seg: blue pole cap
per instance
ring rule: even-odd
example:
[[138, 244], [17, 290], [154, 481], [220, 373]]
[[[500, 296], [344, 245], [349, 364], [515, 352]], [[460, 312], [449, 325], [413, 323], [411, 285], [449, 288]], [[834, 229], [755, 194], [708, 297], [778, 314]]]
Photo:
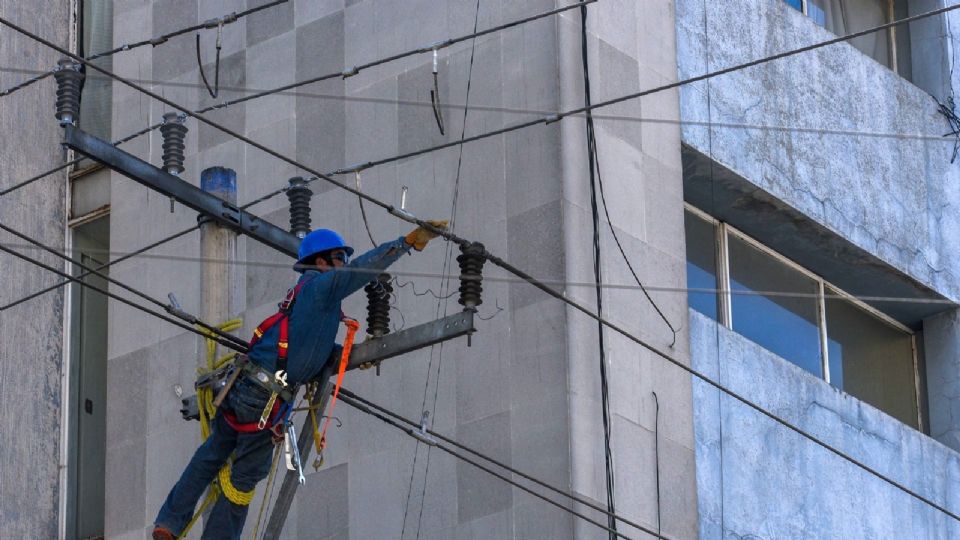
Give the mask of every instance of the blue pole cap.
[[216, 166], [205, 169], [201, 172], [201, 189], [206, 192], [210, 193], [232, 204], [236, 204], [237, 200], [237, 186], [236, 171], [226, 167]]

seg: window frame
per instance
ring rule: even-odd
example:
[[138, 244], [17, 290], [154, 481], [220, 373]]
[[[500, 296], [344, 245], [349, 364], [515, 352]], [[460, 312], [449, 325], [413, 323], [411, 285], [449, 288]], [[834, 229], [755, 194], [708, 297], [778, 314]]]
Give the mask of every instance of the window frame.
[[[830, 384], [830, 361], [828, 347], [826, 303], [826, 293], [828, 288], [832, 290], [831, 299], [843, 300], [881, 322], [907, 335], [910, 339], [911, 357], [913, 368], [913, 385], [917, 417], [917, 430], [923, 432], [925, 428], [923, 419], [921, 403], [919, 365], [916, 332], [903, 324], [864, 302], [818, 275], [734, 227], [685, 202], [684, 210], [712, 225], [716, 235], [715, 247], [718, 306], [718, 323], [733, 332], [732, 293], [730, 285], [729, 236], [732, 235], [764, 254], [818, 283], [817, 315], [823, 376], [818, 378]], [[836, 389], [850, 396], [840, 388]]]
[[[897, 53], [897, 38], [896, 25], [885, 30], [888, 37], [887, 50], [890, 60], [890, 66], [886, 66], [896, 74], [900, 75]], [[885, 2], [887, 23], [895, 21], [895, 0], [884, 0]], [[801, 4], [801, 12], [804, 16], [809, 18], [809, 12], [808, 8], [809, 0], [800, 0]], [[791, 6], [787, 4], [792, 9], [796, 9]]]

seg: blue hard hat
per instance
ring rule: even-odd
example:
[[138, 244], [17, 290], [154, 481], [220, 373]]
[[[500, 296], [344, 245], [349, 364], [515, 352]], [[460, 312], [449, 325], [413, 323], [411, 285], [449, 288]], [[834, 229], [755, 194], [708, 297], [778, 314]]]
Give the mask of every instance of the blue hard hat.
[[[312, 264], [314, 258], [319, 254], [323, 252], [335, 249], [343, 249], [348, 256], [353, 255], [354, 249], [346, 244], [343, 238], [335, 231], [328, 229], [319, 229], [309, 233], [302, 241], [299, 247], [297, 266]], [[304, 268], [298, 268], [298, 271], [303, 272]]]

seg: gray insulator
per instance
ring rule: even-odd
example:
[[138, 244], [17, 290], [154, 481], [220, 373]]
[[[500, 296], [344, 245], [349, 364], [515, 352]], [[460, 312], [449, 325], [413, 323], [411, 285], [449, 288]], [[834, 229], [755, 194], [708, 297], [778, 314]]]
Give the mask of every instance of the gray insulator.
[[68, 58], [58, 60], [58, 68], [54, 74], [57, 83], [56, 116], [61, 126], [70, 125], [76, 125], [79, 114], [80, 96], [84, 77], [79, 64]]
[[369, 283], [364, 289], [368, 299], [368, 303], [367, 310], [368, 312], [366, 333], [374, 337], [380, 337], [389, 333], [390, 313], [390, 299], [393, 289], [390, 283], [390, 274], [384, 273], [378, 276], [376, 280]]
[[310, 189], [306, 187], [307, 181], [301, 177], [294, 177], [289, 180], [289, 186], [286, 193], [290, 204], [290, 231], [298, 237], [303, 238], [310, 232], [311, 228], [310, 203], [313, 193]]
[[163, 123], [160, 127], [162, 138], [162, 151], [163, 169], [171, 174], [176, 175], [184, 170], [185, 137], [188, 130], [184, 123], [184, 119], [176, 112], [171, 112], [163, 115]]
[[485, 248], [481, 243], [475, 242], [461, 247], [462, 254], [457, 257], [461, 273], [460, 277], [461, 283], [459, 290], [460, 295], [458, 302], [468, 310], [474, 309], [482, 303], [482, 269], [485, 262], [483, 255]]

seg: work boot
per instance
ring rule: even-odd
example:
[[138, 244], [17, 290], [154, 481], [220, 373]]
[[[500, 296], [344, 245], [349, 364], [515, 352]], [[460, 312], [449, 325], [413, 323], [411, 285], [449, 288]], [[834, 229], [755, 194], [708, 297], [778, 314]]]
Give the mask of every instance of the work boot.
[[152, 535], [152, 540], [176, 540], [176, 536], [172, 534], [170, 530], [164, 527], [160, 526], [155, 526]]

